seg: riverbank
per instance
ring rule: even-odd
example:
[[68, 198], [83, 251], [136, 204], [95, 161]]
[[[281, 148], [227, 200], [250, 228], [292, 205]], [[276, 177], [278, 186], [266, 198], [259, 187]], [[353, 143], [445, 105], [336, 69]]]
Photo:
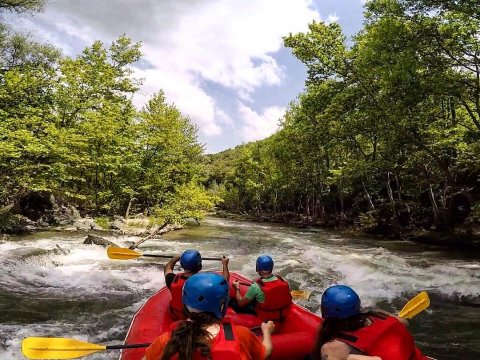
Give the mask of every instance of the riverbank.
[[75, 207], [69, 207], [50, 213], [45, 213], [35, 220], [32, 219], [23, 214], [17, 213], [11, 209], [3, 209], [0, 213], [0, 234], [2, 238], [6, 238], [10, 235], [17, 235], [48, 231], [55, 232], [93, 232], [122, 235], [143, 237], [148, 236], [161, 235], [174, 230], [182, 229], [183, 225], [170, 224], [160, 221], [157, 218], [140, 214], [127, 219], [120, 216], [106, 217], [107, 216], [94, 217], [87, 214], [83, 218]]
[[310, 227], [314, 228], [331, 229], [337, 230], [346, 234], [351, 235], [365, 237], [373, 237], [379, 241], [396, 241], [400, 240], [411, 241], [419, 243], [461, 250], [478, 252], [480, 255], [480, 227], [470, 227], [468, 232], [458, 229], [452, 231], [428, 230], [417, 228], [404, 229], [400, 232], [388, 232], [383, 229], [377, 229], [372, 226], [363, 226], [359, 223], [345, 221], [336, 223], [333, 222], [315, 221], [294, 214], [264, 215], [258, 216], [246, 213], [240, 214], [217, 210], [215, 216], [229, 219], [242, 221], [243, 220], [257, 222], [278, 223], [292, 225], [301, 228], [306, 228]]

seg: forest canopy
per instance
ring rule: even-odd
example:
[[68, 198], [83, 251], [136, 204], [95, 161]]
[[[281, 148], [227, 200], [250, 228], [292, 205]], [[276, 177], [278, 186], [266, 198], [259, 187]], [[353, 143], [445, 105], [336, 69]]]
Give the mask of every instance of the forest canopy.
[[474, 2], [442, 1], [373, 0], [366, 3], [364, 27], [351, 40], [346, 37], [337, 23], [312, 22], [305, 33], [290, 34], [284, 38], [285, 44], [306, 67], [308, 72], [305, 89], [291, 105], [281, 122], [281, 129], [268, 139], [244, 146], [236, 151], [236, 160], [228, 163], [228, 170], [217, 168], [225, 156], [233, 157], [231, 153], [211, 157], [210, 176], [224, 200], [222, 205], [226, 210], [276, 218], [293, 217], [334, 226], [358, 225], [370, 231], [400, 236], [407, 230], [417, 228], [449, 230], [462, 225], [464, 229], [479, 225], [480, 201], [480, 19], [478, 7]]
[[[132, 99], [142, 81], [133, 77], [132, 67], [141, 57], [141, 44], [132, 42], [126, 35], [122, 36], [108, 46], [97, 40], [76, 57], [63, 56], [60, 51], [52, 46], [38, 43], [2, 24], [0, 35], [0, 208], [18, 204], [32, 193], [55, 197], [59, 202], [73, 205], [85, 213], [95, 215], [128, 215], [132, 211], [154, 214], [171, 219], [170, 213], [175, 209], [177, 222], [186, 216], [200, 218], [202, 214], [213, 206], [213, 200], [200, 184], [200, 168], [202, 163], [203, 145], [198, 142], [196, 125], [173, 105], [168, 103], [162, 90], [153, 95], [141, 110], [135, 108]], [[26, 0], [22, 1], [1, 1], [0, 9], [17, 12], [39, 10], [44, 1]]]

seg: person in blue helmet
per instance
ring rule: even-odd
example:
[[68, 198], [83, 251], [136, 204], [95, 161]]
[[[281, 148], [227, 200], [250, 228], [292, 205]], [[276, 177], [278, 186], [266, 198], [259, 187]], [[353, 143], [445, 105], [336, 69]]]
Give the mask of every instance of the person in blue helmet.
[[407, 321], [384, 312], [377, 311], [361, 312], [361, 302], [357, 293], [350, 287], [343, 285], [334, 285], [324, 291], [321, 301], [321, 310], [324, 320], [320, 329], [312, 358], [316, 360], [368, 360], [424, 360], [428, 359], [416, 347], [413, 339], [406, 327]]
[[[183, 319], [182, 289], [185, 282], [189, 277], [199, 272], [202, 268], [202, 258], [200, 253], [196, 250], [186, 250], [185, 252], [172, 258], [165, 266], [164, 271], [165, 283], [171, 293], [172, 298], [169, 305], [169, 311], [174, 319]], [[224, 278], [228, 281], [230, 276], [228, 267], [229, 259], [224, 256], [222, 260]], [[184, 271], [176, 274], [174, 272], [174, 267], [180, 259], [180, 265]]]
[[[242, 297], [238, 281], [234, 282], [236, 304], [232, 302], [233, 307], [237, 312], [244, 313], [253, 313], [263, 320], [283, 321], [284, 311], [292, 304], [292, 298], [288, 282], [281, 277], [272, 274], [274, 265], [273, 259], [268, 255], [262, 255], [256, 259], [256, 270], [259, 276]], [[241, 309], [245, 307], [245, 311]]]
[[223, 320], [226, 312], [229, 294], [229, 284], [220, 274], [204, 272], [191, 276], [185, 283], [183, 290], [183, 296], [184, 310], [187, 320], [179, 321], [174, 329], [159, 336], [146, 350], [144, 360], [170, 360], [174, 359], [185, 360], [252, 360], [262, 360], [268, 357], [272, 351], [271, 334], [275, 325], [271, 322], [261, 324], [263, 336], [262, 341], [247, 328], [234, 325], [230, 322]]

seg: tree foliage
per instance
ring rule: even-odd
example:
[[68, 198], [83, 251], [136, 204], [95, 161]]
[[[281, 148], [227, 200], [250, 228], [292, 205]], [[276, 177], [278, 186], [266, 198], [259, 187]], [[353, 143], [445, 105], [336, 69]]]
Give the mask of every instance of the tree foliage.
[[215, 182], [225, 201], [222, 205], [230, 210], [268, 214], [289, 214], [329, 224], [364, 223], [376, 231], [400, 234], [415, 227], [449, 229], [462, 224], [480, 198], [478, 190], [480, 145], [480, 19], [477, 5], [471, 1], [389, 0], [373, 0], [366, 3], [364, 28], [348, 42], [339, 25], [313, 22], [306, 33], [291, 34], [285, 37], [285, 44], [307, 68], [306, 89], [290, 107], [284, 117], [281, 129], [270, 138], [238, 150], [236, 162], [227, 165], [228, 170], [218, 177], [221, 170], [216, 171]]
[[42, 10], [45, 4], [45, 0], [0, 0], [0, 10], [5, 10], [19, 13], [29, 11], [38, 11]]
[[140, 43], [133, 43], [127, 36], [122, 36], [107, 47], [97, 40], [75, 58], [64, 57], [54, 48], [36, 43], [17, 34], [10, 34], [6, 29], [2, 35], [0, 93], [0, 205], [14, 204], [27, 194], [41, 191], [78, 207], [85, 212], [105, 215], [126, 214], [136, 211], [158, 214], [169, 221], [179, 221], [186, 217], [201, 218], [203, 213], [213, 205], [212, 198], [199, 184], [203, 147], [198, 143], [196, 126], [175, 107], [167, 102], [161, 90], [151, 98], [140, 112], [133, 106], [132, 99], [141, 82], [133, 77], [132, 65], [141, 58]]

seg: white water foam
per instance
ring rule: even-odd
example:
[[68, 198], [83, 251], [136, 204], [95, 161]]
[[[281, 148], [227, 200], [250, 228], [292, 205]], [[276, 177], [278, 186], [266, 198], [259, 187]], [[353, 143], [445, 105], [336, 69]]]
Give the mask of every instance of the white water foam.
[[[134, 266], [139, 262], [131, 261], [120, 261], [116, 262], [108, 259], [105, 249], [99, 246], [79, 245], [78, 243], [62, 242], [58, 239], [27, 243], [0, 244], [0, 253], [6, 254], [9, 248], [10, 254], [20, 248], [26, 249], [30, 244], [32, 249], [43, 247], [48, 250], [46, 254], [28, 257], [14, 261], [3, 262], [0, 287], [19, 293], [34, 294], [42, 294], [49, 293], [53, 295], [60, 294], [74, 297], [78, 295], [93, 294], [97, 295], [114, 291], [128, 291], [132, 286], [137, 287], [139, 283], [141, 289], [155, 289], [162, 285], [163, 277], [158, 273], [148, 272], [141, 268]], [[63, 254], [55, 254], [56, 244], [69, 253]], [[4, 256], [3, 261], [8, 257]]]
[[475, 264], [463, 264], [467, 269], [458, 268], [458, 264], [430, 264], [426, 265], [418, 255], [411, 256], [405, 255], [401, 256], [383, 248], [362, 248], [349, 246], [321, 247], [307, 247], [303, 255], [303, 259], [311, 264], [311, 272], [321, 276], [329, 272], [339, 274], [334, 283], [348, 284], [356, 289], [365, 305], [372, 306], [383, 300], [390, 301], [405, 294], [414, 293], [424, 290], [429, 290], [442, 294], [447, 297], [454, 297], [460, 294], [467, 296], [476, 297], [480, 296], [480, 284], [477, 273], [468, 268]]
[[[258, 255], [265, 253], [271, 254], [275, 261], [275, 271], [283, 275], [300, 289], [313, 291], [307, 306], [318, 308], [322, 291], [328, 286], [334, 283], [348, 284], [357, 290], [365, 306], [374, 306], [384, 301], [390, 302], [424, 290], [453, 299], [463, 296], [475, 299], [480, 296], [479, 263], [472, 260], [438, 260], [437, 252], [422, 253], [397, 251], [375, 246], [374, 242], [360, 243], [321, 231], [306, 231], [283, 227], [217, 220], [208, 220], [208, 224], [218, 227], [216, 234], [221, 234], [222, 238], [202, 238], [200, 243], [193, 238], [174, 236], [148, 242], [142, 245], [142, 253], [177, 254], [189, 248], [198, 248], [204, 257], [228, 254], [231, 259], [230, 268], [243, 274], [248, 278], [255, 278], [255, 261]], [[125, 306], [117, 305], [104, 314], [100, 313], [90, 318], [83, 312], [81, 317], [73, 319], [57, 319], [39, 323], [0, 324], [0, 359], [22, 359], [19, 350], [20, 340], [26, 336], [61, 336], [74, 337], [92, 342], [111, 343], [111, 339], [121, 339], [133, 314], [144, 302], [149, 295], [164, 285], [161, 265], [169, 260], [144, 258], [126, 261], [115, 261], [107, 258], [105, 248], [83, 245], [81, 236], [62, 236], [49, 238], [29, 239], [0, 242], [0, 291], [32, 298], [37, 297], [45, 302], [50, 298], [100, 300], [108, 305], [108, 301], [128, 301]], [[121, 246], [137, 239], [136, 237], [107, 237]], [[219, 262], [204, 261], [204, 270], [219, 270]], [[117, 354], [94, 355], [88, 359], [115, 359]], [[107, 320], [113, 314], [116, 320], [110, 324]], [[99, 325], [103, 326], [102, 333], [95, 332]], [[242, 232], [229, 233], [241, 228]]]

